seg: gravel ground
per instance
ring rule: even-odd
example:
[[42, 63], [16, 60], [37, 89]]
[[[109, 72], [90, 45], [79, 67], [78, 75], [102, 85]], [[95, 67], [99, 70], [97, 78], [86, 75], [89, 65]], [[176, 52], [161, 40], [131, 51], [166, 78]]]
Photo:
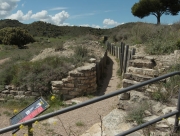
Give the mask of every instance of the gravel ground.
[[[42, 122], [38, 122], [37, 124], [33, 125], [33, 128], [34, 136], [78, 136], [84, 133], [89, 128], [96, 123], [100, 122], [100, 116], [103, 117], [112, 111], [116, 106], [118, 102], [118, 100], [117, 96], [111, 98], [80, 108], [60, 115], [49, 119]], [[106, 77], [101, 88], [100, 95], [108, 94], [109, 93], [117, 90], [117, 86], [120, 81], [116, 74], [118, 67], [118, 65], [114, 57], [110, 56], [111, 60], [109, 65], [108, 65]], [[5, 127], [9, 125], [9, 117], [2, 112], [6, 111], [8, 110], [0, 108], [1, 109], [0, 114], [0, 121], [1, 119], [0, 128], [1, 128]], [[23, 136], [25, 132], [26, 134], [27, 132], [27, 128], [24, 128], [16, 133], [17, 136]], [[82, 97], [74, 99], [81, 102], [89, 99], [91, 98], [83, 97]], [[12, 134], [10, 133], [4, 133], [6, 134], [2, 134], [2, 136], [9, 136]], [[55, 132], [57, 135], [55, 134], [51, 134]], [[97, 97], [99, 96], [94, 96]]]

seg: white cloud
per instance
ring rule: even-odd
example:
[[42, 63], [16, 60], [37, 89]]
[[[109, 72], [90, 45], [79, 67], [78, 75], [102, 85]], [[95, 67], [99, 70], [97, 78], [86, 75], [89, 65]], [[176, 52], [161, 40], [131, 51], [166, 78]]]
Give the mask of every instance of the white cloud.
[[68, 20], [69, 14], [67, 12], [63, 11], [59, 13], [58, 13], [53, 16], [50, 16], [53, 22], [57, 25], [63, 24], [63, 23], [67, 18]]
[[0, 0], [0, 18], [3, 18], [7, 16], [7, 14], [8, 16], [10, 12], [17, 7], [17, 2], [21, 1], [19, 0]]
[[90, 27], [90, 25], [88, 24], [83, 24], [78, 26], [86, 27]]
[[20, 10], [19, 9], [16, 13], [11, 15], [6, 18], [11, 19], [15, 19], [20, 21], [29, 20], [32, 14], [32, 11], [28, 11], [28, 13], [24, 15], [22, 11]]
[[68, 8], [66, 7], [56, 7], [49, 10], [54, 10], [52, 11], [57, 10], [63, 10]]
[[94, 25], [93, 23], [92, 27], [95, 28], [102, 28], [98, 25]]
[[113, 20], [109, 19], [104, 19], [103, 24], [109, 26], [115, 26], [119, 25], [119, 23]]
[[43, 20], [44, 19], [48, 19], [49, 17], [48, 12], [45, 10], [40, 11], [42, 12], [37, 12], [37, 13], [32, 15], [31, 18], [36, 19]]
[[46, 10], [42, 10], [42, 11], [32, 15], [31, 18], [37, 20], [48, 22], [56, 25], [63, 25], [64, 21], [67, 19], [68, 19], [69, 16], [68, 12], [63, 11], [58, 13], [54, 15], [49, 15], [47, 11]]

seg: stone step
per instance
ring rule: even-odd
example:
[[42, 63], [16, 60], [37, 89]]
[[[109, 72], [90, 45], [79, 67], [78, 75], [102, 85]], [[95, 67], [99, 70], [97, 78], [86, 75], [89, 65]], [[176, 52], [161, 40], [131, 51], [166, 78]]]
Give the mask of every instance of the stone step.
[[155, 67], [156, 65], [155, 61], [151, 60], [147, 60], [137, 59], [133, 59], [135, 60], [130, 60], [129, 62], [129, 66], [131, 66], [139, 68], [147, 68], [151, 69]]
[[[138, 84], [142, 82], [138, 82], [133, 80], [126, 79], [123, 79], [122, 82], [123, 88], [124, 88], [137, 84]], [[141, 91], [145, 91], [147, 87], [148, 86], [145, 86], [135, 89], [132, 90]]]
[[125, 79], [133, 80], [139, 82], [141, 82], [149, 80], [152, 78], [153, 78], [153, 77], [145, 75], [136, 74], [130, 73], [125, 73], [124, 76]]
[[145, 68], [144, 68], [130, 67], [127, 68], [127, 73], [140, 74], [141, 75], [153, 77], [157, 77], [159, 74], [159, 72], [157, 70]]
[[149, 60], [154, 61], [156, 59], [154, 57], [150, 56], [138, 55], [134, 55], [133, 54], [132, 59], [138, 59]]

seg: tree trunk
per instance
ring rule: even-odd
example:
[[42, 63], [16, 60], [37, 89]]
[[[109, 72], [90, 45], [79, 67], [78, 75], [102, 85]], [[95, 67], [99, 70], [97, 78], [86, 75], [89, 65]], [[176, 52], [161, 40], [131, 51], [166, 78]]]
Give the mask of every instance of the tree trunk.
[[160, 22], [160, 17], [162, 16], [158, 15], [157, 16], [157, 23], [159, 26]]

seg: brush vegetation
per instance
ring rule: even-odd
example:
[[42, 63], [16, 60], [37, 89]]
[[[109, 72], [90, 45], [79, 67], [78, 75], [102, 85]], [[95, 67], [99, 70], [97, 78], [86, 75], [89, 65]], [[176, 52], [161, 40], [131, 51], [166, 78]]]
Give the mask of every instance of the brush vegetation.
[[[49, 95], [50, 89], [51, 91], [50, 82], [53, 80], [60, 80], [67, 76], [68, 72], [74, 68], [83, 65], [90, 57], [93, 57], [89, 55], [89, 50], [80, 44], [86, 44], [87, 41], [95, 40], [103, 43], [102, 38], [105, 34], [109, 41], [117, 43], [117, 44], [122, 41], [129, 45], [142, 44], [145, 46], [145, 51], [149, 54], [153, 55], [158, 54], [168, 54], [172, 53], [175, 49], [180, 49], [180, 23], [178, 22], [171, 25], [158, 25], [138, 22], [136, 23], [128, 23], [109, 29], [97, 29], [88, 27], [68, 26], [56, 26], [49, 23], [41, 22], [40, 21], [29, 24], [23, 24], [15, 20], [11, 20], [7, 19], [0, 21], [0, 35], [6, 34], [5, 32], [7, 29], [7, 33], [11, 35], [15, 32], [15, 37], [11, 36], [6, 36], [5, 40], [1, 35], [0, 39], [1, 43], [0, 48], [0, 60], [2, 59], [9, 58], [9, 60], [4, 63], [0, 67], [0, 89], [2, 90], [2, 86], [8, 84], [13, 84], [22, 88], [28, 89], [26, 88], [29, 87], [33, 90], [37, 91], [41, 94]], [[63, 44], [69, 40], [74, 40], [79, 46], [68, 47], [74, 49], [74, 54], [68, 57], [55, 57], [57, 56], [50, 57], [40, 60], [34, 62], [30, 61], [33, 57], [37, 55], [46, 48], [53, 48], [57, 51], [61, 51], [64, 50]], [[19, 43], [12, 43], [15, 41], [10, 39], [12, 37], [16, 39], [21, 36], [21, 33], [27, 37], [27, 39], [25, 38]], [[19, 47], [27, 43], [31, 43], [27, 45], [28, 49], [20, 49]], [[13, 42], [5, 42], [6, 40], [13, 41]]]

